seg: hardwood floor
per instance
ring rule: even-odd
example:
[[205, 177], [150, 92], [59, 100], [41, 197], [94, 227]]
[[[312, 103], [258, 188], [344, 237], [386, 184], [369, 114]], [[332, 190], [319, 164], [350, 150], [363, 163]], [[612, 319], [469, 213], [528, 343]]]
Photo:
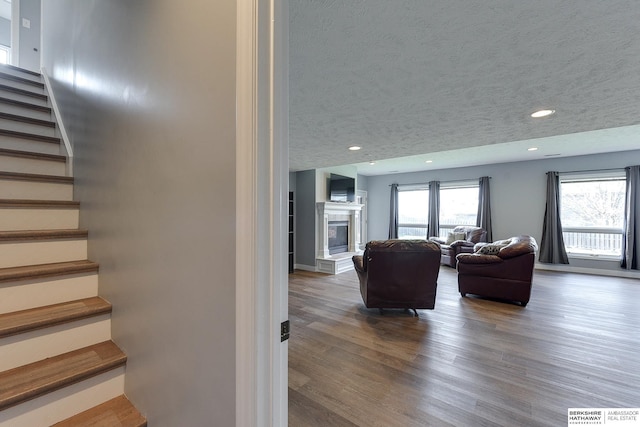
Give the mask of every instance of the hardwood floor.
[[386, 310], [384, 315], [363, 306], [355, 271], [333, 276], [299, 271], [289, 275], [289, 309], [291, 324], [289, 351], [289, 426], [300, 426], [566, 426], [568, 408], [601, 407], [639, 408], [640, 401], [640, 280], [536, 271], [531, 300], [526, 307], [474, 297], [460, 298], [455, 269], [442, 266], [440, 272], [435, 310], [418, 310], [420, 317], [416, 318], [400, 310]]

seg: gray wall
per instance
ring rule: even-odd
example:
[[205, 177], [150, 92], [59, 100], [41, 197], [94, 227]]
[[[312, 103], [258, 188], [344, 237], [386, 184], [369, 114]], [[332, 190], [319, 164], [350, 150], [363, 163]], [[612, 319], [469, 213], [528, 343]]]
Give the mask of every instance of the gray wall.
[[357, 190], [367, 191], [368, 187], [368, 176], [362, 175], [357, 175], [357, 181], [356, 179], [357, 185]]
[[0, 17], [0, 45], [11, 46], [11, 21], [4, 18]]
[[[41, 0], [20, 0], [19, 51], [19, 66], [26, 69], [36, 71], [40, 71], [40, 53], [41, 31]], [[30, 19], [30, 28], [26, 28], [22, 26], [22, 18]]]
[[[493, 236], [495, 240], [521, 234], [533, 235], [540, 244], [545, 206], [546, 171], [570, 171], [619, 168], [640, 163], [640, 151], [626, 152], [501, 164], [473, 167], [368, 177], [368, 198], [369, 240], [384, 239], [388, 236], [389, 212], [389, 185], [393, 183], [403, 184], [427, 182], [433, 180], [445, 181], [467, 179], [476, 179], [482, 176], [491, 176], [491, 197]], [[617, 268], [617, 263], [577, 260], [572, 260], [570, 264], [580, 267], [603, 268]]]
[[127, 353], [126, 393], [148, 418], [151, 426], [235, 426], [235, 127], [236, 1], [230, 0], [184, 3], [166, 0], [123, 1], [49, 0], [43, 3], [43, 64], [54, 79], [56, 92], [75, 148], [76, 199], [81, 201], [81, 226], [89, 228], [89, 257], [100, 263], [100, 294], [114, 304], [112, 331], [115, 342]]
[[295, 245], [296, 251], [295, 256], [296, 260], [295, 263], [315, 268], [316, 247], [315, 249], [316, 233], [316, 170], [309, 170], [296, 173], [296, 206], [295, 210], [296, 214], [296, 220]]

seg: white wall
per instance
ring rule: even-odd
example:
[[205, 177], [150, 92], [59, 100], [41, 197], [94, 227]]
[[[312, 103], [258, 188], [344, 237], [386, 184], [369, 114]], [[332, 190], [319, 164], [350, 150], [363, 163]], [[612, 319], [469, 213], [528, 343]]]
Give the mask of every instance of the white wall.
[[[490, 176], [493, 235], [494, 240], [502, 239], [521, 234], [532, 235], [540, 244], [545, 207], [546, 171], [571, 171], [616, 168], [640, 164], [640, 151], [633, 151], [607, 154], [490, 165], [455, 169], [450, 169], [368, 177], [367, 186], [369, 205], [369, 221], [368, 236], [369, 240], [386, 239], [388, 235], [390, 184], [424, 183], [433, 180], [445, 181], [471, 179], [476, 179], [482, 176]], [[615, 262], [594, 262], [578, 260], [571, 260], [572, 265], [584, 267], [612, 269], [619, 268]]]
[[[20, 8], [19, 31], [19, 67], [34, 71], [40, 71], [40, 65], [41, 19], [41, 0], [19, 0]], [[23, 19], [28, 19], [31, 27], [27, 28], [23, 25]]]
[[49, 0], [43, 2], [43, 64], [51, 75], [75, 151], [76, 199], [81, 201], [81, 224], [89, 229], [89, 256], [100, 263], [100, 294], [113, 303], [113, 338], [127, 353], [126, 393], [149, 419], [150, 426], [235, 426], [235, 234], [236, 214], [235, 209], [236, 1], [228, 0], [184, 3], [166, 0], [121, 1]]

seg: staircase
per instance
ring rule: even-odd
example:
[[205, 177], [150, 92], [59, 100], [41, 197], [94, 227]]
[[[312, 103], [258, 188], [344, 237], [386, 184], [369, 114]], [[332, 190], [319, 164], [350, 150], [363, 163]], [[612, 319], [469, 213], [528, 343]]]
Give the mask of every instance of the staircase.
[[87, 230], [78, 229], [79, 203], [73, 201], [73, 177], [66, 176], [67, 166], [64, 152], [41, 75], [9, 66], [0, 65], [0, 427], [77, 426], [146, 426], [146, 420], [124, 396], [124, 380], [126, 356], [111, 339], [110, 324], [111, 304], [98, 296], [98, 265], [87, 259]]

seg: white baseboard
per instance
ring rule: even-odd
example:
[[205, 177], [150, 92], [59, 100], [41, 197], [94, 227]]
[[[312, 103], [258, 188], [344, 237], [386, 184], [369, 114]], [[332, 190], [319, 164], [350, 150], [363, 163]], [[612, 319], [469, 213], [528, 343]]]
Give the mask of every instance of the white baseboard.
[[535, 263], [535, 270], [567, 272], [585, 274], [615, 277], [640, 279], [640, 271], [634, 270], [614, 270], [590, 268], [573, 266], [562, 264], [549, 264]]
[[316, 265], [312, 266], [301, 264], [295, 264], [294, 267], [294, 269], [300, 270], [313, 272], [317, 272]]

